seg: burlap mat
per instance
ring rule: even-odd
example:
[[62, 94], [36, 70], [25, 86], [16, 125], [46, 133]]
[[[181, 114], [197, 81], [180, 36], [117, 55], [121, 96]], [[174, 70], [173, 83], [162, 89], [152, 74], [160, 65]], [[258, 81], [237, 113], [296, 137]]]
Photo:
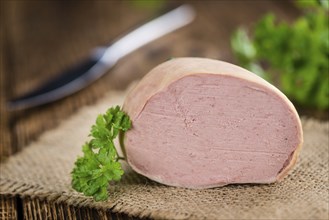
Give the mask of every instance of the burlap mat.
[[110, 210], [116, 212], [123, 212], [133, 216], [172, 219], [328, 219], [328, 208], [329, 202], [328, 165], [329, 123], [316, 121], [311, 119], [303, 119], [303, 125], [305, 136], [305, 143], [296, 167], [283, 182], [269, 185], [237, 185], [205, 190], [192, 190], [165, 186], [151, 181], [133, 172], [129, 167], [125, 166], [126, 172], [121, 182], [113, 185], [109, 188], [110, 196], [107, 202], [96, 202], [72, 190], [70, 184], [70, 172], [77, 155], [81, 155], [81, 146], [85, 141], [91, 125], [94, 121], [97, 114], [105, 111], [109, 106], [122, 103], [124, 94], [117, 92], [111, 92], [93, 106], [85, 107], [54, 130], [47, 131], [35, 142], [18, 154], [9, 158], [6, 162], [1, 165], [0, 193], [18, 195], [22, 197], [28, 196], [33, 198], [37, 197], [48, 201], [61, 202], [80, 207], [91, 207]]

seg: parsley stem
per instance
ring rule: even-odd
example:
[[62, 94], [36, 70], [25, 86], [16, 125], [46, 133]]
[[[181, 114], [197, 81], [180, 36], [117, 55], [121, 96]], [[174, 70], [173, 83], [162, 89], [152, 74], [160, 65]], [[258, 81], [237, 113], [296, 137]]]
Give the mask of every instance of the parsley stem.
[[119, 160], [125, 160], [125, 157], [118, 156], [117, 158], [117, 162]]

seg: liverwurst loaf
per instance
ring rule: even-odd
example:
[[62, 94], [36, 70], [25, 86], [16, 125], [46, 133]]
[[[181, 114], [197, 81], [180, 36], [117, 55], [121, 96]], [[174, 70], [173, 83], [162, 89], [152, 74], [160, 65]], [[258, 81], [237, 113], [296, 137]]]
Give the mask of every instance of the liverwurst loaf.
[[167, 185], [191, 188], [206, 188], [241, 183], [271, 183], [283, 178], [295, 163], [303, 141], [302, 127], [299, 117], [293, 105], [283, 93], [266, 81], [254, 74], [240, 67], [225, 62], [202, 58], [175, 58], [164, 63], [151, 70], [129, 93], [126, 98], [123, 109], [130, 117], [132, 121], [132, 129], [127, 132], [124, 137], [124, 147], [128, 163], [135, 171], [153, 180]]

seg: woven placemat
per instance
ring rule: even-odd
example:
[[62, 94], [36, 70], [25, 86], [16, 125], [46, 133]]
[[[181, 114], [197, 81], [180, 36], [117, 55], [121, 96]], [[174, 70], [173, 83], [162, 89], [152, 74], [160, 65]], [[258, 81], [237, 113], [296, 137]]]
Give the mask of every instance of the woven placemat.
[[124, 92], [109, 92], [97, 104], [81, 109], [78, 113], [62, 123], [59, 127], [46, 132], [36, 141], [21, 152], [11, 157], [5, 162], [1, 164], [0, 193], [4, 195], [10, 194], [56, 202], [62, 202], [79, 207], [88, 207], [126, 213], [134, 216], [167, 219], [327, 219], [329, 214], [329, 186], [328, 173], [329, 123], [308, 119], [303, 119], [304, 136], [305, 142], [296, 167], [283, 182], [267, 185], [256, 185], [244, 184], [204, 190], [194, 190], [164, 186], [149, 180], [137, 174], [124, 163], [125, 174], [121, 182], [109, 186], [110, 195], [107, 202], [95, 202], [90, 198], [84, 196], [72, 190], [70, 183], [70, 172], [77, 155], [81, 155], [81, 146], [85, 141], [91, 125], [93, 124], [97, 114], [104, 112], [110, 106], [123, 103]]

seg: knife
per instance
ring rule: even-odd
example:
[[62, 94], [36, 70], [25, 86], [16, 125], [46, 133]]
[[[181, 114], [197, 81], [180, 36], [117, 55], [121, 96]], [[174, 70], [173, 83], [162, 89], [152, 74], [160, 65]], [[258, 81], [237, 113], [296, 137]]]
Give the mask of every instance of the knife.
[[88, 58], [88, 59], [73, 67], [65, 71], [57, 77], [47, 82], [40, 87], [35, 89], [20, 97], [9, 101], [7, 106], [9, 110], [18, 110], [30, 108], [56, 101], [80, 90], [87, 86], [102, 76], [122, 58], [143, 46], [165, 35], [190, 23], [195, 18], [195, 13], [192, 7], [188, 5], [182, 5], [141, 26], [115, 41], [109, 47], [101, 47], [94, 50]]

